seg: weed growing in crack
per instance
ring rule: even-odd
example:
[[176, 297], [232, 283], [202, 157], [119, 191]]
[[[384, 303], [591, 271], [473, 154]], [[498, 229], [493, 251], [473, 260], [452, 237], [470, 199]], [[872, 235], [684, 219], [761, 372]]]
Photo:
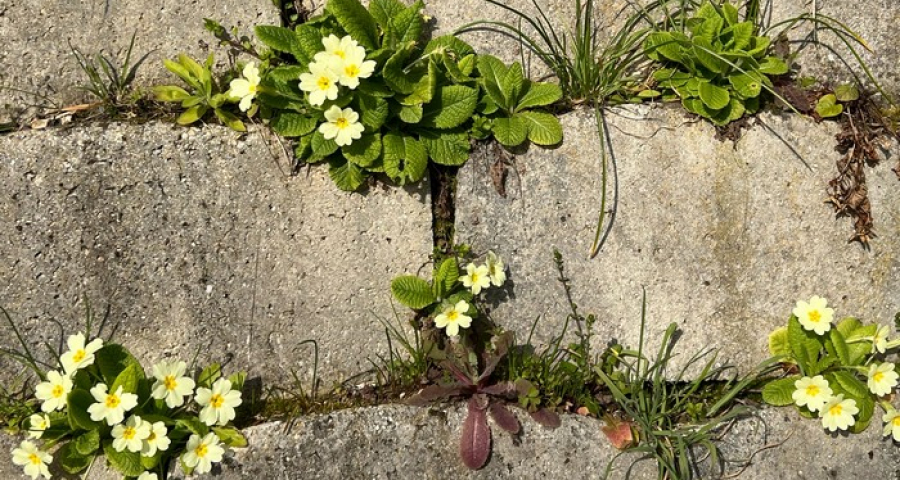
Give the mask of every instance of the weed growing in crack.
[[84, 53], [70, 43], [69, 46], [80, 68], [88, 79], [90, 84], [79, 88], [90, 93], [98, 99], [100, 104], [107, 114], [114, 116], [122, 109], [137, 103], [141, 95], [132, 86], [137, 70], [152, 52], [148, 52], [132, 63], [132, 56], [136, 33], [132, 37], [123, 60], [108, 57], [101, 52], [92, 56]]

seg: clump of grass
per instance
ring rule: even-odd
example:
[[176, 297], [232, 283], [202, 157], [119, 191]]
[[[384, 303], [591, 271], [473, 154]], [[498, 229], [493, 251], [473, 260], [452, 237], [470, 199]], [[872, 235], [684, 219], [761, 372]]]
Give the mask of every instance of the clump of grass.
[[383, 327], [388, 346], [388, 356], [377, 354], [377, 362], [371, 361], [376, 375], [376, 384], [382, 388], [390, 387], [399, 389], [418, 386], [426, 376], [433, 363], [431, 355], [436, 346], [433, 342], [424, 340], [421, 330], [412, 325], [412, 339], [404, 330], [403, 325], [395, 309], [394, 314], [397, 325], [380, 318], [377, 318]]
[[70, 48], [79, 66], [90, 83], [79, 88], [90, 93], [97, 98], [101, 106], [111, 115], [116, 115], [124, 106], [136, 104], [141, 95], [132, 86], [138, 69], [152, 51], [145, 54], [132, 64], [132, 56], [136, 33], [132, 37], [123, 59], [111, 58], [101, 52], [93, 55], [86, 54], [69, 43]]

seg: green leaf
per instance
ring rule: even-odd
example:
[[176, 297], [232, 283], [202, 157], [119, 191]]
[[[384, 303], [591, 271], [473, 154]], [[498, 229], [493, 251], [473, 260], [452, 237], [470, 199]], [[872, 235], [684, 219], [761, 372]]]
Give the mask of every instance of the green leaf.
[[413, 87], [413, 91], [408, 95], [399, 99], [400, 104], [405, 105], [420, 105], [426, 103], [431, 102], [435, 95], [439, 76], [440, 74], [434, 61], [430, 61], [429, 64], [427, 74], [422, 77]]
[[839, 387], [836, 393], [843, 393], [848, 396], [852, 397], [858, 401], [863, 398], [868, 397], [871, 395], [868, 390], [867, 385], [857, 378], [853, 373], [843, 370], [839, 370], [830, 373], [830, 375]]
[[421, 37], [424, 26], [424, 21], [420, 12], [425, 5], [420, 0], [392, 17], [391, 23], [394, 31], [397, 36], [400, 43], [417, 42]]
[[75, 451], [80, 455], [87, 456], [92, 454], [100, 448], [100, 436], [99, 429], [93, 429], [95, 430], [90, 430], [74, 438], [68, 445], [72, 445]]
[[702, 81], [699, 85], [699, 94], [700, 98], [707, 107], [714, 110], [719, 110], [726, 107], [731, 101], [730, 95], [727, 89], [715, 85], [707, 81]]
[[435, 272], [433, 283], [433, 292], [436, 297], [442, 298], [449, 294], [457, 284], [459, 280], [459, 268], [457, 259], [454, 257], [449, 257], [443, 260]]
[[238, 391], [242, 391], [243, 389], [247, 374], [243, 371], [242, 371], [231, 374], [228, 378], [228, 381], [232, 384], [232, 389]]
[[799, 378], [797, 375], [785, 378], [771, 381], [765, 385], [762, 391], [762, 398], [765, 403], [775, 406], [786, 406], [794, 403], [792, 396], [796, 388], [794, 384]]
[[112, 446], [112, 441], [105, 441], [103, 444], [104, 453], [108, 461], [114, 468], [127, 477], [136, 477], [140, 475], [145, 471], [141, 464], [139, 452], [131, 452], [127, 450], [120, 452], [116, 451]]
[[789, 320], [788, 325], [788, 340], [790, 347], [792, 356], [798, 363], [803, 373], [807, 376], [812, 376], [820, 372], [813, 371], [821, 349], [821, 344], [815, 333], [804, 330], [796, 316], [792, 315]]
[[458, 85], [441, 87], [436, 96], [431, 102], [424, 106], [423, 117], [423, 124], [441, 129], [447, 129], [456, 127], [464, 123], [472, 117], [478, 102], [478, 91], [474, 88]]
[[394, 278], [391, 284], [391, 291], [395, 298], [404, 305], [410, 308], [417, 310], [427, 307], [437, 301], [428, 282], [416, 276], [410, 275], [405, 275]]
[[444, 35], [435, 38], [429, 41], [424, 50], [423, 54], [427, 55], [439, 49], [456, 54], [455, 55], [460, 58], [475, 54], [475, 50], [467, 43], [454, 35]]
[[299, 79], [300, 75], [309, 71], [308, 68], [305, 68], [298, 65], [283, 65], [270, 70], [266, 72], [265, 76], [270, 79], [282, 83], [294, 82]]
[[372, 0], [369, 5], [369, 12], [373, 18], [383, 30], [387, 30], [388, 26], [390, 25], [391, 19], [406, 9], [405, 5], [397, 0]]
[[367, 50], [374, 50], [378, 48], [377, 42], [378, 34], [376, 23], [373, 17], [362, 5], [358, 0], [329, 0], [326, 6], [326, 11], [332, 14], [344, 30], [355, 40]]
[[69, 442], [64, 445], [58, 450], [54, 456], [61, 466], [66, 472], [74, 475], [84, 471], [90, 464], [92, 459], [92, 455], [79, 453], [74, 446], [74, 442]]
[[243, 122], [235, 115], [225, 110], [219, 108], [215, 108], [214, 113], [221, 123], [235, 131], [242, 132], [246, 132], [246, 128]]
[[212, 388], [213, 383], [220, 378], [222, 374], [221, 365], [215, 361], [202, 370], [197, 380], [197, 386], [209, 389]]
[[768, 348], [771, 356], [778, 357], [790, 357], [791, 352], [788, 340], [788, 328], [785, 326], [778, 328], [771, 333], [768, 338]]
[[772, 76], [782, 75], [788, 72], [789, 68], [785, 62], [778, 58], [773, 56], [763, 58], [759, 65], [758, 71], [761, 73]]
[[367, 167], [373, 164], [377, 159], [381, 157], [382, 149], [381, 133], [363, 134], [360, 139], [355, 140], [349, 145], [342, 147], [341, 151], [346, 159], [360, 167]]
[[420, 136], [420, 140], [424, 145], [431, 159], [436, 163], [449, 166], [461, 166], [468, 160], [470, 145], [467, 133], [441, 133], [423, 132]]
[[323, 50], [322, 35], [318, 30], [310, 25], [304, 24], [297, 27], [295, 31], [296, 37], [292, 52], [300, 65], [304, 66], [304, 70], [308, 71], [307, 65], [313, 60], [316, 53]]
[[689, 42], [686, 36], [669, 32], [656, 32], [648, 35], [644, 43], [644, 51], [651, 59], [659, 61], [669, 60], [680, 63], [684, 60], [684, 56], [682, 43]]
[[852, 84], [841, 84], [834, 88], [834, 92], [837, 100], [843, 102], [849, 102], [857, 100], [859, 97], [859, 92], [856, 86]]
[[553, 115], [547, 113], [526, 111], [517, 114], [516, 117], [520, 117], [525, 120], [528, 130], [528, 139], [535, 144], [544, 146], [555, 145], [561, 142], [563, 138], [563, 133], [561, 125], [558, 119]]
[[836, 103], [836, 96], [833, 94], [829, 94], [821, 97], [816, 104], [815, 111], [820, 117], [825, 118], [835, 117], [839, 115], [843, 112], [843, 105]]
[[92, 421], [90, 415], [87, 410], [95, 401], [92, 395], [87, 390], [77, 389], [73, 389], [67, 398], [67, 408], [69, 424], [73, 430], [81, 429], [86, 430], [92, 430], [100, 427], [100, 423]]
[[486, 92], [497, 105], [510, 112], [515, 106], [509, 102], [504, 93], [502, 87], [503, 81], [507, 74], [507, 68], [502, 61], [497, 58], [490, 55], [479, 55], [477, 58], [477, 65], [478, 71], [481, 76], [481, 83]]
[[829, 352], [831, 354], [837, 357], [841, 365], [846, 366], [851, 366], [851, 360], [848, 346], [842, 334], [836, 328], [832, 328], [829, 332], [829, 338], [825, 345]]
[[760, 96], [762, 85], [758, 78], [754, 74], [738, 73], [728, 77], [729, 82], [736, 92], [745, 99]]
[[406, 63], [413, 51], [415, 45], [409, 45], [395, 53], [386, 61], [382, 71], [382, 76], [387, 86], [396, 93], [407, 95], [413, 93], [416, 85], [420, 78], [427, 73], [423, 67], [413, 68], [409, 71], [406, 70]]
[[741, 50], [750, 45], [753, 35], [754, 25], [750, 22], [741, 22], [733, 25], [730, 30], [732, 37], [732, 48], [735, 50]]
[[339, 147], [333, 139], [326, 140], [323, 134], [317, 129], [312, 136], [311, 145], [313, 156], [314, 157], [320, 160], [332, 154], [337, 151]]
[[121, 386], [123, 393], [131, 393], [133, 394], [137, 392], [140, 381], [144, 379], [145, 377], [143, 370], [139, 364], [131, 364], [117, 376], [115, 380], [109, 388], [109, 392], [116, 392]]
[[379, 131], [384, 124], [390, 112], [388, 102], [384, 99], [360, 93], [357, 96], [359, 107], [361, 122], [365, 127], [367, 131]]
[[383, 142], [384, 155], [383, 160], [385, 173], [395, 182], [401, 185], [417, 182], [423, 178], [428, 164], [428, 156], [424, 145], [415, 138], [394, 133], [384, 135]]
[[284, 27], [265, 25], [259, 25], [255, 27], [256, 35], [265, 45], [274, 50], [282, 52], [292, 53], [297, 42], [296, 33], [292, 30]]
[[503, 77], [500, 84], [503, 93], [510, 107], [514, 108], [519, 104], [519, 100], [522, 92], [526, 86], [526, 82], [522, 66], [519, 62], [515, 62], [509, 66], [506, 73]]
[[176, 425], [183, 427], [192, 434], [202, 437], [209, 433], [209, 427], [200, 421], [199, 418], [191, 416], [192, 417], [183, 417], [176, 420]]
[[206, 105], [196, 105], [186, 110], [176, 119], [176, 123], [180, 125], [188, 125], [193, 123], [202, 118], [207, 112], [209, 107]]
[[246, 447], [248, 443], [246, 439], [240, 431], [232, 427], [212, 427], [212, 429], [221, 442], [230, 447], [235, 448], [241, 448]]
[[151, 471], [155, 469], [159, 464], [165, 452], [161, 451], [157, 451], [157, 453], [150, 457], [144, 456], [142, 455], [140, 459], [142, 468], [147, 471]]
[[297, 137], [309, 134], [315, 129], [318, 123], [317, 119], [299, 113], [287, 112], [281, 111], [272, 120], [270, 124], [272, 128], [276, 133], [285, 137]]
[[121, 372], [131, 365], [137, 365], [140, 369], [140, 363], [126, 348], [121, 345], [113, 343], [108, 343], [95, 353], [95, 363], [98, 367], [104, 382], [109, 386], [114, 382]]
[[695, 58], [706, 68], [715, 73], [723, 73], [729, 66], [719, 57], [716, 49], [710, 41], [702, 37], [696, 37], [692, 39], [692, 48]]
[[423, 107], [420, 105], [408, 106], [404, 105], [399, 109], [398, 114], [399, 118], [405, 123], [412, 124], [416, 124], [422, 121], [423, 115]]
[[526, 140], [529, 132], [529, 125], [521, 114], [511, 117], [501, 117], [493, 119], [492, 130], [494, 136], [502, 145], [510, 147], [519, 145]]
[[365, 182], [367, 175], [363, 169], [355, 164], [342, 159], [334, 159], [329, 162], [329, 175], [339, 189], [346, 191], [355, 191]]
[[153, 88], [154, 96], [156, 101], [169, 102], [180, 102], [191, 97], [191, 94], [185, 90], [177, 86], [158, 86]]
[[872, 397], [867, 395], [866, 397], [856, 398], [856, 403], [859, 410], [857, 414], [855, 424], [850, 429], [850, 433], [861, 433], [868, 427], [875, 411], [875, 402]]

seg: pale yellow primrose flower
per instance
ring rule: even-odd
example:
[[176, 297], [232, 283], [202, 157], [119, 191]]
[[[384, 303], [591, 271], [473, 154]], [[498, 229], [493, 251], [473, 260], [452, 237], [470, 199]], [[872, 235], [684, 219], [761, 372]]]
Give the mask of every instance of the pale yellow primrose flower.
[[191, 378], [184, 376], [186, 369], [186, 363], [182, 361], [172, 362], [163, 361], [153, 366], [152, 371], [156, 381], [153, 386], [151, 396], [155, 399], [159, 400], [164, 399], [166, 404], [169, 408], [175, 408], [183, 405], [185, 396], [191, 396], [196, 383]]
[[49, 371], [46, 376], [47, 381], [40, 383], [36, 386], [35, 393], [36, 398], [42, 401], [41, 410], [46, 413], [56, 410], [61, 410], [66, 407], [67, 397], [73, 387], [72, 379], [56, 371]]
[[438, 328], [445, 328], [447, 336], [458, 336], [460, 328], [469, 328], [471, 324], [472, 318], [464, 314], [469, 310], [469, 305], [466, 301], [460, 300], [457, 304], [446, 308], [444, 311], [435, 317], [435, 326]]
[[833, 397], [823, 406], [819, 412], [819, 416], [822, 420], [823, 426], [832, 433], [838, 430], [845, 430], [856, 423], [853, 415], [857, 414], [859, 410], [856, 405], [856, 401], [852, 399], [846, 399], [840, 394]]
[[890, 333], [890, 329], [888, 325], [879, 326], [872, 340], [873, 345], [873, 352], [882, 353], [886, 353], [888, 337]]
[[142, 450], [143, 443], [149, 436], [151, 431], [151, 427], [149, 423], [144, 421], [138, 416], [135, 415], [128, 418], [125, 424], [118, 424], [113, 427], [111, 434], [113, 438], [112, 446], [116, 451], [121, 452], [125, 450], [136, 453]]
[[215, 433], [209, 433], [202, 438], [197, 435], [192, 435], [187, 444], [185, 453], [182, 456], [182, 460], [187, 467], [195, 469], [195, 473], [203, 474], [210, 472], [212, 463], [221, 461], [225, 450], [221, 446], [218, 438]]
[[60, 361], [67, 375], [72, 376], [79, 369], [93, 364], [95, 358], [94, 354], [103, 347], [103, 343], [102, 339], [98, 338], [85, 345], [86, 338], [84, 334], [80, 333], [68, 337], [67, 343], [69, 350], [61, 355]]
[[158, 480], [158, 477], [156, 473], [148, 472], [146, 471], [142, 473], [142, 474], [138, 476], [136, 480]]
[[97, 402], [90, 405], [87, 410], [92, 420], [97, 422], [105, 420], [109, 426], [113, 426], [122, 422], [124, 418], [124, 413], [136, 407], [138, 399], [137, 395], [123, 392], [123, 387], [119, 386], [115, 392], [111, 393], [107, 392], [108, 388], [106, 384], [100, 383], [89, 390], [91, 394]]
[[900, 412], [892, 408], [885, 412], [882, 418], [885, 424], [883, 430], [883, 436], [892, 435], [894, 441], [900, 442]]
[[869, 368], [867, 385], [870, 391], [877, 396], [881, 396], [889, 394], [898, 383], [900, 376], [896, 373], [894, 364], [889, 362], [878, 364], [873, 363]]
[[809, 410], [814, 412], [818, 411], [832, 398], [833, 392], [828, 383], [821, 374], [813, 377], [804, 377], [794, 382], [796, 390], [792, 393], [792, 397], [795, 403], [799, 406], [806, 406]]
[[45, 430], [50, 427], [51, 421], [47, 415], [34, 414], [29, 417], [29, 425], [28, 434], [31, 438], [38, 439], [42, 436]]
[[502, 286], [506, 279], [505, 268], [503, 261], [492, 251], [488, 251], [486, 261], [486, 265], [488, 269], [488, 274], [492, 285], [498, 287]]
[[348, 51], [340, 68], [337, 72], [339, 76], [339, 83], [347, 87], [352, 90], [358, 87], [360, 82], [359, 78], [369, 78], [374, 72], [376, 66], [376, 62], [372, 60], [365, 60], [366, 55], [364, 47], [356, 47]]
[[476, 295], [480, 293], [482, 289], [490, 287], [491, 279], [489, 275], [489, 266], [477, 266], [470, 262], [466, 267], [467, 275], [460, 278], [461, 281], [466, 288], [470, 288], [472, 293]]
[[51, 478], [48, 466], [54, 458], [47, 452], [41, 450], [32, 442], [26, 440], [21, 442], [20, 446], [12, 451], [13, 459], [13, 464], [24, 467], [24, 473], [33, 480], [42, 475], [46, 480]]
[[232, 385], [230, 381], [224, 378], [218, 380], [213, 384], [212, 389], [198, 388], [195, 399], [198, 404], [203, 407], [199, 415], [199, 419], [208, 425], [224, 425], [235, 418], [235, 412], [234, 408], [242, 404], [241, 392], [232, 389]]
[[[360, 48], [357, 41], [353, 40], [349, 35], [339, 38], [335, 34], [330, 34], [329, 36], [322, 38], [322, 43], [325, 48], [325, 52], [319, 52], [314, 56], [314, 60], [318, 62], [336, 60], [343, 62], [350, 56], [350, 52]], [[363, 48], [363, 56], [365, 56], [365, 52]]]
[[337, 99], [338, 93], [338, 81], [339, 77], [336, 71], [339, 67], [338, 62], [329, 61], [324, 62], [313, 62], [309, 64], [310, 73], [304, 73], [300, 75], [300, 89], [309, 93], [309, 100], [311, 105], [316, 106], [322, 105], [326, 99], [331, 100]]
[[800, 323], [804, 329], [814, 331], [817, 335], [821, 335], [830, 330], [834, 312], [832, 308], [827, 308], [827, 300], [817, 296], [813, 296], [808, 303], [802, 300], [797, 302], [796, 306], [793, 310], [793, 314], [797, 317]]
[[249, 110], [258, 90], [259, 82], [260, 84], [259, 70], [255, 66], [253, 62], [249, 62], [244, 68], [242, 72], [243, 78], [238, 78], [231, 81], [228, 94], [230, 98], [235, 100], [240, 99], [239, 108], [242, 112]]
[[342, 109], [333, 105], [324, 114], [327, 121], [319, 126], [319, 132], [321, 132], [326, 140], [334, 139], [337, 146], [346, 146], [351, 144], [355, 140], [361, 138], [364, 127], [359, 121], [359, 114], [350, 108]]
[[141, 455], [145, 457], [153, 457], [157, 452], [157, 450], [163, 451], [167, 450], [171, 442], [167, 435], [167, 429], [164, 423], [160, 421], [150, 425], [150, 432], [148, 436], [144, 441], [141, 450]]

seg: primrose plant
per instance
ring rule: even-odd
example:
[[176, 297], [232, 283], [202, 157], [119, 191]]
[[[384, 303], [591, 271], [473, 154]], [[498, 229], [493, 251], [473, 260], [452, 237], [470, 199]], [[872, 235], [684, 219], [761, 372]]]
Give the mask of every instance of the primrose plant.
[[47, 371], [40, 370], [30, 354], [22, 357], [25, 364], [34, 369], [41, 380], [36, 386], [35, 397], [40, 403], [40, 410], [24, 422], [29, 438], [12, 451], [12, 462], [23, 468], [25, 475], [33, 479], [51, 477], [49, 465], [56, 461], [65, 472], [73, 475], [86, 473], [97, 457], [104, 456], [109, 465], [127, 478], [154, 480], [166, 478], [172, 461], [178, 461], [186, 473], [208, 473], [214, 464], [221, 461], [227, 447], [246, 447], [246, 439], [230, 424], [235, 417], [235, 408], [242, 404], [241, 391], [245, 376], [241, 372], [223, 379], [219, 364], [212, 364], [194, 378], [189, 374], [184, 361], [162, 361], [154, 365], [148, 378], [138, 361], [124, 346], [97, 338], [89, 341], [86, 334], [78, 333], [67, 338], [68, 350], [58, 356], [58, 368]]
[[[472, 469], [481, 468], [487, 460], [491, 446], [491, 430], [487, 420], [488, 413], [498, 426], [513, 434], [519, 433], [521, 425], [503, 402], [514, 402], [535, 394], [533, 385], [529, 382], [497, 379], [495, 371], [514, 343], [514, 332], [504, 332], [493, 337], [484, 345], [479, 345], [473, 320], [478, 318], [478, 296], [492, 287], [501, 287], [507, 279], [503, 260], [489, 251], [483, 264], [468, 263], [462, 276], [458, 257], [447, 257], [436, 266], [431, 283], [416, 276], [406, 275], [395, 278], [391, 286], [393, 295], [403, 304], [419, 312], [424, 324], [432, 324], [434, 328], [445, 333], [443, 348], [432, 349], [429, 354], [443, 369], [446, 380], [426, 387], [409, 399], [410, 404], [422, 406], [436, 400], [450, 398], [467, 398], [467, 413], [460, 441], [460, 455], [465, 465]], [[560, 426], [559, 417], [551, 410], [536, 407], [529, 409], [532, 418], [545, 426], [553, 428]]]
[[882, 419], [884, 423], [883, 434], [900, 442], [900, 414], [891, 403], [892, 394], [898, 383], [898, 366], [884, 359], [886, 354], [900, 346], [900, 339], [889, 340], [890, 329], [887, 325], [864, 324], [852, 317], [845, 318], [833, 326], [834, 309], [828, 307], [825, 298], [814, 296], [808, 301], [799, 301], [793, 311], [787, 325], [776, 330], [769, 336], [769, 348], [772, 355], [780, 360], [788, 376], [768, 382], [763, 391], [763, 401], [776, 406], [795, 405], [802, 416], [809, 418], [819, 417], [825, 429], [831, 432], [844, 431], [859, 433], [866, 429], [875, 413], [875, 406], [879, 405], [884, 412]]

